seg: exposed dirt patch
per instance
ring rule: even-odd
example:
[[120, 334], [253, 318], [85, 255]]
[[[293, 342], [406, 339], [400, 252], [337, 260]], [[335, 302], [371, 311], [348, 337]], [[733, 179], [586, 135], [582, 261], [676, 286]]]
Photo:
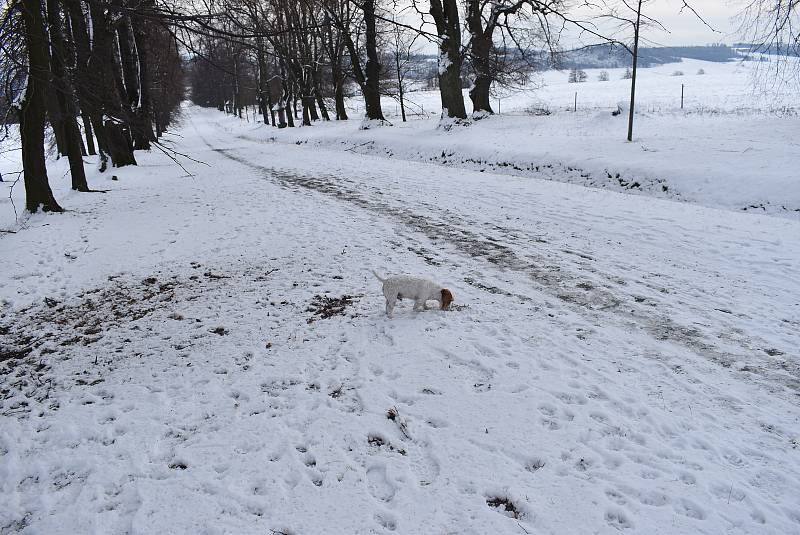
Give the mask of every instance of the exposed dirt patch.
[[379, 449], [385, 449], [392, 452], [396, 452], [402, 455], [406, 455], [405, 449], [401, 448], [397, 448], [390, 443], [382, 437], [377, 435], [370, 435], [367, 440], [369, 445]]
[[487, 505], [498, 510], [511, 517], [517, 519], [521, 518], [522, 514], [518, 507], [507, 497], [498, 496], [487, 498]]
[[350, 295], [346, 294], [339, 297], [332, 297], [317, 294], [313, 297], [311, 303], [307, 309], [307, 312], [311, 312], [312, 316], [307, 321], [308, 324], [312, 323], [318, 319], [327, 319], [337, 315], [341, 316], [345, 315], [347, 308], [355, 302], [362, 295]]
[[[202, 299], [210, 293], [241, 279], [255, 280], [264, 273], [264, 265], [240, 267], [236, 274], [209, 270], [203, 276], [183, 276], [173, 273], [158, 272], [144, 278], [130, 278], [123, 276], [110, 276], [106, 284], [64, 299], [45, 298], [40, 302], [10, 313], [0, 313], [0, 414], [26, 415], [37, 408], [55, 410], [59, 405], [50, 392], [59, 386], [52, 375], [52, 363], [79, 358], [91, 377], [72, 377], [63, 384], [63, 388], [92, 386], [103, 380], [98, 375], [121, 358], [142, 356], [141, 352], [131, 346], [131, 341], [141, 336], [142, 320], [156, 315], [172, 321], [183, 322], [187, 318], [174, 310], [180, 303]], [[211, 324], [206, 331], [221, 336], [231, 334], [227, 327]], [[86, 348], [93, 345], [100, 347], [87, 357]], [[175, 349], [183, 349], [191, 343], [172, 344]]]

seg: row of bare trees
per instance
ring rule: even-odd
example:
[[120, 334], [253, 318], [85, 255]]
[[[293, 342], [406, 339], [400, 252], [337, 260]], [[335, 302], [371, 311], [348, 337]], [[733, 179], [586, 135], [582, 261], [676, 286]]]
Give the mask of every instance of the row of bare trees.
[[51, 128], [57, 153], [68, 158], [73, 190], [89, 192], [83, 156], [99, 155], [100, 171], [105, 171], [109, 161], [116, 167], [136, 164], [134, 150], [149, 150], [171, 122], [183, 96], [182, 62], [177, 43], [170, 29], [161, 21], [153, 0], [140, 0], [134, 5], [121, 0], [10, 0], [6, 5], [0, 23], [0, 33], [3, 37], [0, 65], [6, 92], [15, 102], [6, 119], [13, 113], [19, 118], [27, 211], [63, 211], [50, 189], [45, 161], [46, 126]]
[[[527, 71], [557, 51], [559, 38], [563, 30], [588, 42], [587, 46], [612, 44], [626, 50], [632, 57], [631, 93], [628, 139], [632, 139], [638, 44], [645, 30], [669, 31], [649, 13], [666, 0], [598, 0], [577, 5], [563, 0], [206, 0], [220, 2], [214, 6], [204, 3], [202, 9], [213, 18], [204, 20], [203, 29], [209, 37], [196, 52], [197, 70], [193, 85], [196, 101], [210, 105], [212, 91], [218, 108], [241, 112], [241, 94], [249, 78], [257, 89], [259, 106], [267, 121], [280, 126], [293, 126], [299, 101], [302, 106], [302, 124], [307, 125], [320, 117], [329, 119], [328, 103], [333, 99], [337, 119], [347, 118], [343, 97], [347, 80], [357, 85], [363, 98], [367, 121], [365, 127], [384, 120], [380, 94], [397, 96], [405, 120], [403, 68], [407, 65], [414, 42], [427, 41], [439, 49], [436, 86], [440, 92], [443, 118], [467, 119], [463, 88], [468, 85], [474, 119], [493, 113], [490, 101], [492, 87], [500, 83], [524, 84]], [[768, 41], [770, 28], [776, 29], [787, 44], [796, 36], [795, 22], [798, 2], [790, 0], [747, 0], [752, 3], [745, 13], [759, 23], [750, 25], [753, 34]], [[680, 0], [675, 10], [691, 14], [713, 30], [687, 0]], [[386, 80], [393, 79], [393, 89], [386, 88]]]
[[531, 63], [542, 56], [529, 52], [555, 45], [548, 17], [563, 9], [563, 0], [417, 0], [399, 3], [388, 0], [219, 0], [217, 5], [202, 4], [206, 13], [215, 13], [213, 28], [207, 19], [193, 27], [185, 26], [181, 33], [193, 55], [191, 81], [194, 102], [239, 114], [245, 104], [255, 97], [266, 122], [280, 127], [293, 125], [297, 111], [305, 126], [318, 119], [346, 119], [345, 98], [348, 82], [357, 87], [364, 100], [365, 127], [385, 121], [380, 95], [389, 93], [397, 98], [405, 118], [405, 80], [414, 48], [426, 40], [439, 48], [437, 79], [445, 117], [466, 119], [467, 112], [462, 91], [466, 77], [473, 84], [469, 94], [475, 116], [491, 114], [490, 95], [491, 85], [520, 70], [521, 63]]

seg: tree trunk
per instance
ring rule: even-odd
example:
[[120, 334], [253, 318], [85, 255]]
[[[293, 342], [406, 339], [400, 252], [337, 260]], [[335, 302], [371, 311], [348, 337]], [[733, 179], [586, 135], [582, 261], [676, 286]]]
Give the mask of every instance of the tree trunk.
[[330, 119], [324, 100], [319, 82], [319, 78], [316, 69], [312, 73], [312, 81], [314, 88], [314, 93], [317, 105], [319, 109], [319, 113], [325, 121], [329, 121]]
[[344, 97], [344, 86], [345, 80], [343, 72], [340, 65], [335, 64], [333, 68], [334, 96], [335, 104], [336, 120], [348, 120]]
[[57, 0], [47, 0], [48, 19], [51, 48], [51, 54], [50, 63], [54, 89], [59, 110], [59, 122], [58, 127], [64, 137], [65, 148], [69, 161], [72, 185], [73, 190], [85, 192], [89, 191], [84, 168], [81, 149], [82, 143], [76, 115], [75, 98], [72, 86], [67, 76], [64, 61], [66, 53], [61, 21], [61, 11]]
[[84, 111], [81, 115], [84, 128], [84, 134], [86, 141], [87, 150], [89, 155], [95, 155], [97, 154], [94, 141], [93, 131], [89, 117]]
[[371, 120], [379, 120], [384, 121], [380, 100], [378, 75], [380, 66], [377, 60], [377, 36], [375, 22], [374, 0], [366, 0], [362, 6], [366, 28], [367, 54], [368, 58], [365, 70], [361, 66], [361, 59], [351, 36], [344, 28], [340, 28], [347, 49], [350, 57], [353, 76], [360, 87], [364, 98], [366, 110], [366, 119]]
[[302, 105], [302, 126], [311, 126], [310, 106], [313, 106], [313, 97], [304, 97], [301, 99]]
[[315, 93], [313, 90], [310, 95], [303, 97], [303, 106], [308, 108], [312, 121], [319, 121], [320, 117], [316, 105], [316, 100]]
[[233, 114], [239, 116], [237, 117], [242, 118], [242, 110], [240, 90], [239, 60], [238, 55], [234, 55], [234, 60], [233, 62], [234, 66], [233, 73], [234, 77], [233, 82]]
[[[143, 69], [146, 74], [145, 47], [143, 32], [140, 27], [138, 32], [129, 17], [124, 17], [117, 24], [117, 35], [119, 47], [119, 54], [124, 83], [125, 93], [127, 97], [125, 113], [130, 118], [131, 134], [134, 149], [150, 150], [150, 141], [154, 136], [150, 122], [149, 112], [143, 110], [143, 98], [146, 91], [143, 80]], [[139, 34], [137, 42], [135, 37]]]
[[289, 82], [287, 79], [287, 75], [284, 61], [281, 59], [279, 63], [281, 87], [281, 94], [278, 102], [279, 124], [279, 128], [294, 127], [293, 120], [291, 116], [291, 111], [289, 107], [290, 96], [289, 89]]
[[278, 121], [279, 119], [278, 127], [279, 129], [286, 128], [287, 126], [286, 116], [285, 109], [283, 102], [280, 102], [278, 110]]
[[43, 211], [64, 212], [53, 196], [48, 180], [45, 161], [44, 142], [44, 135], [47, 89], [50, 78], [50, 73], [48, 53], [43, 16], [43, 6], [41, 0], [21, 0], [21, 8], [28, 54], [29, 77], [20, 111], [20, 129], [26, 198], [26, 209], [31, 212], [35, 212], [41, 207]]
[[285, 101], [286, 115], [287, 122], [288, 126], [293, 128], [295, 125], [294, 121], [295, 115], [295, 111], [292, 106], [294, 99], [292, 95], [288, 94]]
[[139, 88], [137, 59], [133, 50], [131, 32], [128, 18], [124, 17], [116, 23], [118, 45], [121, 69], [127, 98], [126, 104], [129, 110], [133, 110], [137, 106], [139, 99]]
[[105, 156], [104, 151], [102, 125], [98, 128], [95, 116], [97, 115], [100, 104], [98, 98], [92, 91], [93, 79], [88, 66], [90, 59], [90, 46], [87, 26], [79, 0], [62, 0], [69, 16], [70, 25], [76, 56], [76, 63], [73, 80], [81, 111], [89, 155], [96, 155], [95, 144], [93, 138], [93, 129], [97, 139], [97, 144], [101, 154], [101, 168], [105, 169], [103, 163]]
[[58, 102], [57, 91], [52, 83], [48, 83], [46, 88], [47, 116], [55, 138], [58, 158], [67, 154], [67, 145], [64, 130], [64, 119]]
[[118, 119], [128, 120], [129, 114], [123, 113], [122, 102], [127, 100], [116, 59], [114, 34], [110, 31], [108, 18], [102, 5], [93, 2], [89, 4], [92, 23], [92, 46], [88, 69], [92, 77], [91, 89], [99, 105], [92, 110], [92, 122], [101, 152], [107, 153], [111, 158], [113, 167], [137, 164], [133, 155], [131, 142], [120, 142], [119, 137], [129, 135], [127, 131], [120, 128], [111, 120], [103, 121], [104, 115]]
[[463, 60], [460, 49], [461, 45], [461, 34], [457, 0], [430, 0], [430, 12], [434, 19], [440, 39], [439, 50], [439, 82], [443, 116], [466, 119], [466, 112], [461, 87], [460, 73]]
[[102, 121], [102, 114], [97, 111], [93, 111], [89, 116], [91, 125], [94, 130], [95, 136], [97, 140], [100, 162], [99, 171], [104, 172], [107, 168], [107, 163], [109, 151], [108, 135]]
[[265, 124], [270, 124], [270, 117], [268, 116], [271, 106], [271, 99], [268, 76], [268, 71], [263, 39], [259, 37], [256, 40], [257, 49], [258, 77], [259, 106]]
[[276, 113], [274, 109], [274, 106], [272, 100], [271, 93], [272, 92], [268, 93], [268, 103], [267, 103], [270, 115], [271, 121], [272, 126], [276, 126]]
[[[490, 93], [492, 78], [490, 59], [491, 46], [492, 46], [491, 36], [485, 36], [480, 27], [480, 14], [478, 14], [477, 28], [473, 29], [473, 24], [470, 20], [470, 29], [473, 35], [470, 51], [470, 56], [475, 75], [475, 79], [469, 95], [473, 105], [473, 114], [478, 114], [482, 112], [492, 114], [494, 113], [490, 104]], [[479, 30], [481, 33], [474, 33]]]
[[133, 152], [133, 148], [130, 133], [126, 127], [111, 120], [107, 120], [104, 124], [105, 131], [107, 132], [108, 142], [108, 151], [114, 167], [122, 167], [128, 165], [137, 165]]
[[[134, 112], [135, 127], [134, 140], [134, 149], [150, 150], [150, 142], [154, 142], [157, 138], [153, 130], [152, 120], [153, 115], [150, 91], [151, 85], [151, 77], [149, 63], [150, 59], [147, 53], [147, 36], [146, 21], [137, 19], [131, 19], [136, 54], [138, 59], [139, 75], [139, 88], [140, 94], [138, 104]], [[142, 2], [142, 9], [148, 9], [152, 2]]]
[[362, 5], [362, 9], [364, 14], [365, 32], [365, 45], [367, 56], [367, 60], [365, 68], [366, 74], [365, 82], [363, 88], [367, 115], [367, 119], [385, 121], [382, 111], [380, 97], [379, 84], [380, 66], [377, 49], [377, 38], [375, 8], [375, 0], [365, 0]]
[[342, 61], [345, 48], [345, 44], [341, 35], [342, 31], [341, 27], [337, 27], [337, 35], [334, 39], [334, 27], [330, 16], [330, 12], [325, 10], [324, 25], [325, 31], [322, 32], [322, 37], [324, 48], [326, 48], [328, 56], [330, 60], [332, 84], [334, 89], [334, 99], [336, 120], [348, 120], [344, 101], [344, 88], [345, 78], [342, 66]]
[[319, 65], [322, 59], [320, 52], [320, 45], [318, 35], [312, 35], [313, 52], [314, 60], [312, 63], [311, 72], [311, 82], [313, 86], [316, 103], [319, 109], [319, 113], [325, 121], [329, 121], [330, 119], [324, 100], [320, 82]]
[[395, 55], [395, 62], [399, 96], [399, 101], [401, 112], [402, 121], [406, 123], [406, 115], [404, 103], [404, 94], [403, 81], [401, 69], [401, 64], [400, 60], [399, 51], [397, 51]]
[[[130, 118], [131, 113], [131, 109], [129, 105], [130, 99], [124, 79], [123, 63], [120, 52], [121, 48], [120, 41], [116, 32], [110, 31], [109, 33], [113, 52], [110, 55], [111, 61], [110, 68], [116, 88], [116, 94], [113, 91], [108, 94], [114, 99], [106, 103], [108, 108], [114, 110], [116, 118], [123, 119], [127, 122]], [[106, 24], [107, 27], [113, 25], [109, 19]]]
[[330, 121], [330, 117], [321, 92], [317, 88], [316, 95], [317, 104], [320, 113], [322, 117], [325, 121]]

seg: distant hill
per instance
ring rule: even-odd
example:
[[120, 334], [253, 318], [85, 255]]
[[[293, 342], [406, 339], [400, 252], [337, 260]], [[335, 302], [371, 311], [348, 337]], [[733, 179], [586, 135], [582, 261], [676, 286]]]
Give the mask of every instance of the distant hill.
[[[639, 67], [649, 67], [669, 63], [679, 62], [684, 58], [716, 62], [725, 62], [734, 60], [739, 57], [735, 49], [726, 45], [710, 45], [706, 46], [690, 46], [647, 48], [639, 48]], [[575, 50], [565, 51], [557, 55], [552, 67], [559, 68], [617, 68], [631, 66], [632, 62], [630, 53], [618, 45], [602, 45], [593, 47]]]

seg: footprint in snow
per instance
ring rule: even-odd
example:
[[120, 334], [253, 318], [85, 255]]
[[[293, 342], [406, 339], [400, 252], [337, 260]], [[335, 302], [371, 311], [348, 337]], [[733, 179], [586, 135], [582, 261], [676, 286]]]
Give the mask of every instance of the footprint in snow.
[[395, 531], [397, 528], [397, 522], [395, 518], [390, 513], [383, 512], [375, 515], [375, 519], [382, 527], [391, 531]]
[[706, 514], [703, 508], [690, 500], [682, 498], [673, 504], [674, 509], [678, 513], [694, 519], [702, 520], [706, 518]]
[[610, 526], [618, 530], [623, 530], [633, 528], [633, 523], [629, 518], [626, 512], [617, 507], [607, 508], [605, 515], [605, 520]]
[[394, 485], [388, 480], [386, 464], [374, 464], [368, 468], [366, 473], [367, 477], [367, 483], [370, 494], [377, 499], [386, 502], [391, 501], [395, 495], [396, 489]]

